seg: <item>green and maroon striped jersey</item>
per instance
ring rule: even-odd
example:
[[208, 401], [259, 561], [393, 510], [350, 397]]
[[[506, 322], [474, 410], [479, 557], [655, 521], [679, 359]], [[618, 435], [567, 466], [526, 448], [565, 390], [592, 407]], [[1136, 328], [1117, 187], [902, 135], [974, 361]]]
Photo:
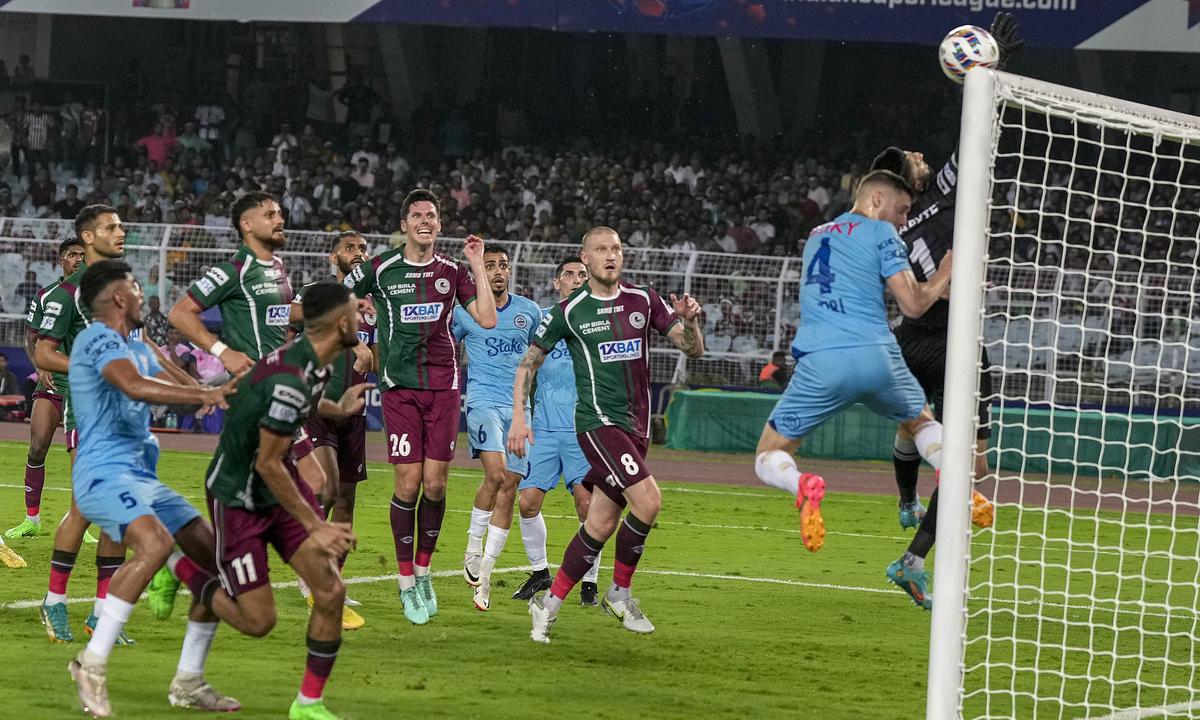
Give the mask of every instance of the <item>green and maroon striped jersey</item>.
[[188, 288], [188, 295], [203, 309], [219, 306], [222, 319], [221, 339], [232, 349], [243, 353], [253, 360], [257, 360], [285, 343], [290, 317], [290, 305], [293, 293], [282, 262], [277, 256], [268, 261], [258, 259], [250, 248], [242, 245], [231, 260], [213, 265]]
[[[367, 382], [367, 374], [354, 370], [356, 356], [353, 349], [344, 349], [330, 365], [331, 372], [323, 397], [337, 403], [346, 391], [354, 385]], [[360, 317], [358, 333], [358, 339], [364, 346], [371, 347], [376, 344], [376, 318], [373, 314]], [[303, 295], [307, 289], [317, 283], [311, 283], [302, 287], [297, 293], [293, 301], [295, 303], [302, 303]]]
[[329, 365], [321, 366], [310, 343], [303, 334], [293, 341], [266, 355], [237, 383], [237, 392], [230, 396], [217, 449], [205, 475], [209, 493], [225, 506], [257, 510], [274, 505], [278, 502], [255, 469], [259, 449], [260, 428], [279, 435], [294, 436], [315, 410], [329, 378]]
[[577, 391], [575, 432], [585, 432], [606, 425], [615, 425], [641, 437], [648, 437], [650, 408], [649, 336], [651, 329], [665, 335], [680, 321], [670, 306], [651, 288], [619, 282], [616, 294], [610, 297], [596, 296], [586, 284], [555, 306], [544, 317], [532, 342], [549, 355], [559, 340], [565, 340], [573, 362]]
[[378, 341], [380, 352], [380, 387], [384, 390], [396, 387], [433, 390], [455, 389], [459, 387], [457, 349], [451, 326], [456, 302], [466, 307], [476, 299], [476, 286], [467, 267], [438, 252], [424, 264], [412, 264], [403, 257], [403, 246], [388, 251], [355, 268], [344, 280], [359, 298], [372, 297], [376, 308]]
[[[80, 302], [78, 286], [87, 267], [87, 263], [82, 263], [76, 272], [60, 281], [58, 285], [42, 296], [42, 314], [37, 330], [40, 338], [48, 338], [59, 342], [58, 350], [69, 357], [75, 338], [90, 324], [90, 311]], [[65, 381], [59, 390], [65, 402], [64, 413], [64, 428], [68, 433], [75, 428], [73, 405], [70, 401], [69, 389]]]
[[[27, 326], [35, 335], [40, 337], [42, 332], [41, 326], [45, 320], [45, 300], [50, 293], [60, 286], [64, 279], [61, 277], [39, 290], [31, 301], [27, 314]], [[54, 393], [65, 396], [68, 391], [68, 379], [65, 373], [54, 372], [52, 375], [56, 389]], [[44, 385], [39, 377], [35, 392], [50, 392], [48, 388]]]

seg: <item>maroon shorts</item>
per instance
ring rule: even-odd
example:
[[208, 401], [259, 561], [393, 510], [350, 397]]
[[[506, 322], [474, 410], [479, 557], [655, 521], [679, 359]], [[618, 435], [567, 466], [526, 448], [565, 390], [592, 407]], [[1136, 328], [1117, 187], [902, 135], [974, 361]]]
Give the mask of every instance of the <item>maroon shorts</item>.
[[[220, 581], [224, 589], [233, 597], [269, 584], [267, 545], [273, 546], [283, 561], [287, 562], [308, 536], [302, 525], [279, 505], [255, 511], [225, 506], [208, 494], [207, 503], [215, 534], [215, 553]], [[300, 479], [296, 469], [289, 465], [293, 480], [302, 495], [319, 514], [323, 513], [312, 492]]]
[[447, 462], [453, 459], [455, 443], [457, 439], [460, 414], [460, 394], [458, 390], [422, 390], [403, 388], [393, 388], [382, 392], [382, 407], [387, 440], [388, 459], [391, 464], [405, 464], [421, 462], [425, 459]]
[[603, 426], [593, 430], [576, 434], [579, 444], [592, 469], [588, 476], [591, 483], [620, 506], [625, 506], [623, 490], [651, 476], [645, 462], [645, 455], [648, 449], [648, 438], [636, 436], [617, 426]]
[[34, 402], [40, 399], [44, 399], [50, 402], [55, 408], [61, 417], [63, 410], [63, 397], [59, 394], [46, 390], [39, 390], [31, 394]]
[[335, 450], [338, 462], [338, 481], [345, 483], [356, 483], [366, 479], [365, 452], [366, 418], [361, 414], [340, 421], [314, 416], [309, 419], [304, 428], [308, 435], [313, 447], [330, 447]]

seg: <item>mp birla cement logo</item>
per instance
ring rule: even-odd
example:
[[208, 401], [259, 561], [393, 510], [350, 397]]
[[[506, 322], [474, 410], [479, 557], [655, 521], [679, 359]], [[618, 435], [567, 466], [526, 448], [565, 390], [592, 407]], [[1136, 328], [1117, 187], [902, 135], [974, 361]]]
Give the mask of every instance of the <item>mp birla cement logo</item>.
[[603, 363], [624, 361], [642, 358], [642, 339], [636, 339], [618, 340], [603, 342], [598, 345], [600, 359]]
[[401, 323], [419, 323], [432, 322], [438, 320], [441, 314], [443, 307], [443, 303], [439, 302], [408, 304], [401, 306], [400, 319]]

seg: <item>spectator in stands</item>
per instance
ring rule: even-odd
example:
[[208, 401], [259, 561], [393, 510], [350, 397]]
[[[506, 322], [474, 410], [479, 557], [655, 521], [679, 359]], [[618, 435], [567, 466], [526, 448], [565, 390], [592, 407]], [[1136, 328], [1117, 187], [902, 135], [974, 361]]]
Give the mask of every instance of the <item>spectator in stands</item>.
[[227, 138], [225, 130], [226, 114], [224, 108], [213, 93], [208, 102], [198, 105], [194, 114], [194, 118], [199, 125], [197, 135], [207, 141], [217, 152], [218, 160], [227, 157]]
[[28, 174], [32, 175], [35, 168], [46, 166], [49, 161], [49, 150], [51, 146], [51, 140], [56, 130], [56, 121], [43, 107], [37, 107], [26, 114], [27, 127], [26, 132], [27, 147], [29, 154], [29, 163]]
[[780, 350], [772, 353], [771, 360], [760, 371], [758, 380], [760, 387], [768, 389], [781, 391], [786, 387], [790, 377], [788, 369], [787, 353]]
[[[166, 316], [161, 311], [161, 302], [155, 287], [155, 294], [149, 295], [147, 302], [150, 310], [143, 319], [145, 333], [152, 341], [161, 347], [166, 347], [168, 342], [168, 330], [170, 324]], [[147, 288], [151, 287], [148, 283]]]
[[25, 279], [16, 288], [14, 294], [14, 299], [24, 307], [28, 307], [40, 288], [37, 278], [37, 273], [31, 270], [25, 272]]
[[375, 187], [376, 178], [370, 169], [370, 163], [368, 159], [364, 157], [360, 157], [357, 162], [357, 166], [354, 172], [351, 173], [351, 178], [362, 190], [369, 190]]
[[29, 197], [32, 205], [39, 217], [44, 217], [48, 215], [57, 195], [57, 188], [55, 184], [50, 178], [49, 171], [46, 167], [39, 165], [34, 180], [29, 187]]
[[99, 167], [103, 154], [106, 130], [104, 110], [98, 106], [95, 97], [89, 97], [85, 103], [84, 107], [80, 114], [80, 122], [78, 140], [80, 146], [78, 171], [81, 176], [86, 166]]
[[78, 213], [85, 205], [84, 201], [78, 197], [78, 188], [75, 184], [71, 183], [66, 186], [64, 197], [51, 206], [53, 213], [59, 218], [66, 220], [73, 221]]
[[32, 65], [30, 56], [26, 54], [21, 54], [18, 58], [18, 65], [13, 69], [12, 76], [12, 82], [14, 86], [21, 87], [28, 87], [34, 78], [34, 69]]
[[9, 395], [21, 395], [22, 392], [15, 375], [8, 367], [8, 359], [6, 354], [0, 352], [0, 396]]
[[379, 155], [372, 150], [372, 144], [370, 138], [362, 137], [359, 148], [350, 158], [351, 165], [358, 168], [359, 160], [364, 158], [368, 160], [369, 169], [373, 174], [379, 170], [380, 160]]
[[16, 217], [19, 213], [18, 205], [14, 201], [12, 190], [7, 183], [0, 182], [0, 217]]
[[379, 105], [381, 98], [367, 83], [367, 78], [364, 72], [358, 71], [353, 74], [349, 83], [339, 91], [334, 94], [334, 100], [346, 107], [346, 115], [345, 120], [348, 136], [352, 138], [361, 138], [370, 137], [374, 110]]
[[293, 179], [289, 184], [288, 189], [280, 198], [279, 203], [286, 215], [286, 223], [288, 228], [304, 228], [313, 210], [311, 203], [307, 197], [302, 194], [300, 182]]
[[155, 124], [152, 133], [139, 139], [136, 144], [146, 149], [147, 159], [154, 162], [160, 167], [164, 166], [168, 158], [178, 145], [176, 138], [168, 133], [162, 122]]
[[212, 144], [206, 139], [200, 136], [197, 132], [197, 128], [195, 122], [185, 122], [184, 127], [184, 132], [176, 138], [179, 146], [185, 150], [190, 150], [198, 154], [207, 155], [212, 151]]

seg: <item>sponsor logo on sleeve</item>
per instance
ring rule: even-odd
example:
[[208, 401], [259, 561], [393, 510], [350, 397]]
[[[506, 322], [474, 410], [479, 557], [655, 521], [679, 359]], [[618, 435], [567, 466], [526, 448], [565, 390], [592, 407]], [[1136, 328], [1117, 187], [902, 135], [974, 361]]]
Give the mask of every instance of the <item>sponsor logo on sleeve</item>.
[[228, 282], [229, 278], [228, 274], [218, 267], [212, 267], [205, 273], [205, 277], [209, 278], [214, 283], [218, 285], [222, 285]]
[[440, 318], [444, 306], [442, 302], [431, 302], [427, 303], [419, 303], [402, 305], [400, 309], [400, 321], [405, 324], [435, 322]]
[[308, 399], [303, 392], [289, 386], [280, 384], [273, 388], [272, 396], [274, 399], [291, 405], [298, 409], [303, 407], [306, 403]]
[[268, 413], [269, 417], [275, 420], [285, 423], [291, 423], [296, 422], [299, 416], [298, 410], [290, 405], [276, 401], [272, 401]]
[[434, 284], [435, 290], [440, 293], [445, 294], [450, 292], [450, 281], [446, 278], [437, 278]]
[[642, 357], [642, 338], [609, 341], [599, 343], [598, 348], [601, 363], [615, 362], [620, 362], [638, 359]]
[[47, 316], [56, 316], [61, 314], [63, 308], [62, 304], [56, 301], [48, 301], [43, 308], [43, 314]]
[[346, 277], [344, 281], [345, 285], [352, 288], [360, 281], [363, 279], [364, 275], [363, 265], [361, 264], [353, 269]]
[[36, 300], [30, 302], [30, 305], [27, 313], [26, 322], [28, 323], [32, 323], [36, 312], [37, 302]]
[[290, 304], [279, 304], [277, 305], [270, 305], [267, 307], [266, 322], [268, 326], [276, 327], [287, 326], [290, 321]]
[[206, 296], [211, 294], [215, 289], [213, 282], [206, 277], [202, 277], [196, 281], [196, 287], [199, 292]]
[[646, 322], [646, 318], [643, 313], [634, 311], [636, 312], [631, 313], [629, 317], [629, 321], [632, 326], [637, 329], [641, 329], [645, 327]]

